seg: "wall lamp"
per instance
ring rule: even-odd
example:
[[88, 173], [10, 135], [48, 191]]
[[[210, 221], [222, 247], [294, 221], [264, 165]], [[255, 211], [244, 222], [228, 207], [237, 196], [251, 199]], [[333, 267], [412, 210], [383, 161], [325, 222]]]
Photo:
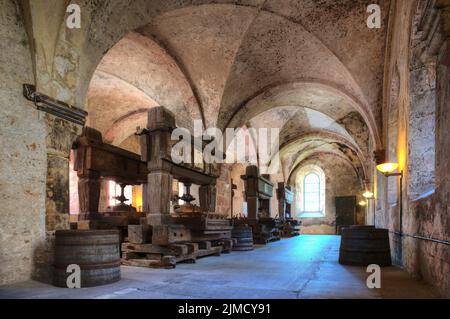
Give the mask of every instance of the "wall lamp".
[[397, 163], [384, 163], [376, 166], [377, 170], [384, 174], [384, 176], [388, 177], [393, 176], [400, 176], [400, 183], [399, 204], [399, 215], [400, 213], [399, 220], [399, 229], [400, 237], [402, 234], [402, 228], [403, 208], [402, 193], [403, 175], [403, 171], [402, 171], [395, 173], [393, 172], [399, 168], [399, 164]]
[[365, 191], [362, 195], [364, 198], [368, 199], [372, 199], [374, 195], [374, 193], [370, 191], [366, 190], [368, 191]]
[[376, 166], [377, 170], [381, 172], [386, 175], [387, 174], [389, 174], [396, 170], [399, 166], [399, 164], [397, 163], [383, 163]]
[[[374, 199], [374, 193], [368, 190], [367, 190], [361, 195], [367, 200], [363, 202], [367, 203], [365, 204], [367, 205], [369, 201], [370, 200]], [[374, 221], [373, 222], [373, 223], [375, 227], [375, 204], [373, 204]]]
[[360, 206], [364, 206], [362, 207], [367, 206], [367, 201], [366, 200], [363, 200], [359, 201], [358, 205]]

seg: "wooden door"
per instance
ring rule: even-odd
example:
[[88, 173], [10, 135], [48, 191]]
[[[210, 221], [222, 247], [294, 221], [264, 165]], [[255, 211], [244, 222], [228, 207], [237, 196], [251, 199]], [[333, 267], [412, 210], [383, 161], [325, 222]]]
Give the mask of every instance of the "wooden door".
[[335, 197], [336, 217], [336, 234], [340, 234], [342, 226], [344, 227], [356, 224], [356, 196], [345, 196], [343, 197]]

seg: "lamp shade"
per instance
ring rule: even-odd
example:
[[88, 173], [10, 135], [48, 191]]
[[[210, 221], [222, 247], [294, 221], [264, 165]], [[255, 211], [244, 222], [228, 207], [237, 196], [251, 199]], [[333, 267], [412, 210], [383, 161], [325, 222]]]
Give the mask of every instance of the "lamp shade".
[[377, 170], [383, 173], [390, 173], [394, 171], [399, 167], [398, 163], [384, 163], [376, 166]]
[[361, 206], [366, 206], [367, 204], [368, 203], [364, 200], [360, 200], [362, 201], [359, 201], [358, 205]]

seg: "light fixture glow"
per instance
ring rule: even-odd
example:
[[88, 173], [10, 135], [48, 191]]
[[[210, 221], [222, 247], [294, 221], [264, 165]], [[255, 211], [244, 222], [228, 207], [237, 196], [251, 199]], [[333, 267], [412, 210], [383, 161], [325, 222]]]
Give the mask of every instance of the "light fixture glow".
[[367, 206], [367, 201], [363, 200], [362, 199], [359, 203], [358, 202], [359, 206]]
[[390, 173], [394, 171], [399, 167], [398, 163], [384, 163], [376, 166], [377, 170], [383, 173]]
[[365, 191], [362, 195], [364, 197], [368, 199], [373, 198], [374, 194], [373, 193], [369, 191]]

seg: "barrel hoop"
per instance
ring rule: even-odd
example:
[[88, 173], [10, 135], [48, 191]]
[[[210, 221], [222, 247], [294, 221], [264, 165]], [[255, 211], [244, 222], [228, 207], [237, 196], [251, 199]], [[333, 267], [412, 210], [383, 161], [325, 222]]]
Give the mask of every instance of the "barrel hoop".
[[[102, 269], [111, 268], [120, 267], [121, 263], [120, 260], [116, 262], [107, 263], [87, 264], [81, 264], [79, 265], [81, 270], [87, 269], [85, 270], [92, 269]], [[53, 267], [54, 266], [57, 269], [67, 269], [67, 266], [70, 264], [62, 264], [54, 263]]]
[[348, 234], [344, 234], [340, 237], [343, 238], [359, 238], [363, 239], [365, 238], [369, 239], [376, 238], [388, 238], [387, 234], [379, 234], [381, 233], [375, 234], [377, 233], [369, 234], [360, 234], [350, 233]]
[[374, 229], [370, 230], [371, 229], [346, 229], [341, 232], [345, 234], [351, 233], [355, 233], [357, 234], [364, 233], [378, 233], [376, 234], [385, 233], [389, 233], [386, 231]]
[[239, 243], [253, 243], [253, 238], [251, 237], [249, 238], [235, 238], [238, 244]]
[[388, 248], [384, 249], [374, 249], [366, 250], [358, 248], [347, 248], [339, 250], [342, 253], [354, 253], [369, 254], [386, 253], [390, 253], [390, 251]]

